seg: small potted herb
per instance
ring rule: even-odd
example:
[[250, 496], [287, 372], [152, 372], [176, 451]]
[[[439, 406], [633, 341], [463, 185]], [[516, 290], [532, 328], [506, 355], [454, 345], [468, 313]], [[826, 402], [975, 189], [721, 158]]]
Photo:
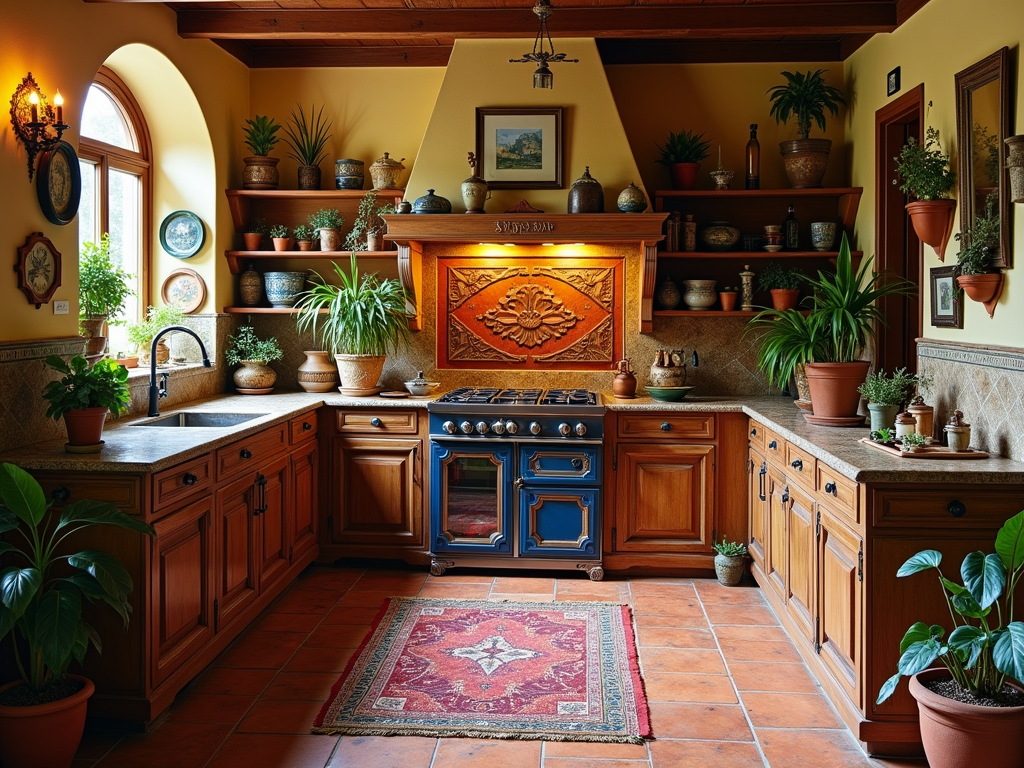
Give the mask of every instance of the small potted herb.
[[263, 238], [269, 235], [269, 228], [265, 220], [261, 217], [255, 217], [250, 223], [246, 231], [242, 233], [243, 240], [247, 251], [257, 251], [262, 248]]
[[132, 276], [112, 259], [110, 235], [104, 232], [99, 243], [83, 242], [79, 258], [79, 322], [83, 335], [88, 338], [86, 355], [101, 355], [106, 351], [107, 339], [103, 332], [104, 324], [117, 325], [124, 313], [128, 297], [135, 295], [130, 283]]
[[958, 274], [957, 281], [970, 299], [984, 304], [991, 318], [1001, 291], [1003, 274], [1000, 270], [992, 268], [992, 260], [999, 248], [1000, 234], [1000, 227], [998, 215], [994, 213], [984, 217], [976, 217], [974, 227], [959, 233], [954, 237], [960, 244], [957, 269]]
[[228, 337], [228, 346], [225, 353], [226, 362], [230, 365], [241, 365], [233, 374], [233, 380], [239, 393], [244, 394], [267, 394], [273, 390], [277, 375], [268, 363], [282, 359], [283, 353], [275, 337], [260, 339], [257, 335], [254, 328], [250, 326], [243, 326], [238, 329], [237, 333]]
[[[185, 315], [176, 307], [166, 305], [159, 307], [148, 307], [145, 321], [128, 326], [128, 339], [134, 344], [139, 355], [139, 362], [145, 365], [149, 365], [150, 349], [153, 337], [162, 329], [166, 327], [183, 323]], [[168, 337], [163, 336], [157, 346], [157, 363], [162, 364], [168, 362], [170, 355], [170, 349], [166, 342]]]
[[885, 427], [892, 427], [898, 414], [909, 399], [914, 388], [921, 380], [916, 374], [908, 373], [904, 366], [887, 375], [883, 369], [870, 374], [858, 388], [858, 392], [868, 399], [868, 408], [871, 419], [871, 430], [875, 431]]
[[91, 446], [98, 452], [102, 447], [101, 436], [107, 412], [112, 411], [116, 417], [126, 410], [130, 400], [127, 369], [110, 359], [103, 359], [90, 366], [85, 358], [79, 354], [67, 361], [57, 355], [50, 355], [43, 361], [46, 367], [58, 372], [62, 377], [47, 384], [41, 394], [49, 404], [45, 416], [57, 420], [63, 417], [68, 436], [68, 446], [79, 448], [78, 453]]
[[245, 143], [253, 155], [242, 159], [245, 165], [243, 172], [243, 189], [277, 189], [279, 183], [278, 158], [269, 157], [270, 152], [279, 140], [276, 134], [281, 127], [272, 117], [256, 115], [254, 119], [246, 119], [244, 129]]
[[717, 552], [714, 560], [716, 575], [720, 583], [725, 586], [736, 586], [739, 582], [745, 568], [745, 562], [747, 555], [747, 545], [736, 542], [728, 542], [724, 535], [721, 542], [713, 542], [713, 548]]
[[340, 228], [344, 225], [344, 220], [337, 209], [321, 209], [308, 217], [308, 224], [314, 229], [314, 233], [320, 237], [321, 251], [340, 251], [341, 241]]
[[798, 268], [787, 269], [777, 262], [767, 263], [758, 276], [758, 288], [762, 291], [771, 291], [773, 309], [781, 311], [797, 307], [799, 299], [799, 288], [805, 277], [804, 273]]
[[306, 224], [300, 224], [294, 228], [293, 233], [299, 251], [310, 251], [312, 248], [313, 228]]
[[287, 226], [278, 224], [271, 227], [270, 234], [275, 251], [291, 251], [294, 244], [294, 240], [290, 235], [290, 231]]
[[738, 298], [738, 288], [733, 286], [725, 286], [719, 290], [719, 297], [721, 304], [722, 311], [734, 311]]
[[927, 442], [927, 438], [923, 435], [914, 432], [902, 435], [900, 439], [901, 445], [903, 451], [912, 453], [916, 452], [921, 448], [925, 446]]
[[892, 444], [895, 438], [894, 429], [884, 427], [870, 432], [869, 436], [872, 441], [883, 444]]
[[664, 146], [656, 145], [662, 156], [656, 162], [669, 167], [673, 189], [694, 189], [700, 162], [708, 156], [711, 142], [704, 139], [704, 134], [696, 134], [691, 130], [675, 133], [671, 131]]
[[[949, 194], [956, 184], [956, 174], [949, 167], [950, 159], [948, 153], [943, 153], [939, 143], [939, 131], [928, 126], [924, 145], [920, 144], [915, 137], [910, 137], [896, 159], [901, 191], [916, 199], [906, 204], [906, 209], [918, 236], [922, 241], [931, 246], [937, 255], [942, 258], [951, 232], [956, 201], [949, 199]], [[894, 179], [893, 184], [899, 183]]]

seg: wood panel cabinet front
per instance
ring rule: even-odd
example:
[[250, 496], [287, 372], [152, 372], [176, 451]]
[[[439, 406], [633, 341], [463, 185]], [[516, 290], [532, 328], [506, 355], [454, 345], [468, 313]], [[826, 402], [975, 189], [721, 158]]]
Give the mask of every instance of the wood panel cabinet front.
[[290, 469], [291, 465], [289, 457], [283, 456], [259, 470], [265, 479], [260, 494], [262, 498], [254, 514], [256, 518], [254, 546], [258, 555], [258, 590], [262, 591], [269, 588], [286, 574], [289, 566], [290, 516], [292, 508]]
[[292, 506], [290, 532], [290, 563], [298, 562], [306, 552], [316, 546], [318, 529], [319, 509], [318, 477], [319, 467], [319, 447], [317, 441], [310, 441], [291, 454]]
[[646, 444], [618, 443], [617, 460], [614, 551], [710, 553], [714, 526], [714, 477], [715, 445], [651, 443]]
[[791, 481], [788, 486], [787, 519], [788, 547], [788, 559], [786, 579], [787, 609], [801, 630], [801, 640], [813, 645], [816, 596], [815, 582], [816, 540], [816, 511], [813, 497], [800, 486]]
[[748, 551], [757, 567], [764, 572], [767, 546], [767, 538], [769, 521], [768, 510], [768, 471], [766, 458], [754, 446], [753, 441], [749, 450], [748, 473], [748, 520], [749, 536]]
[[214, 626], [216, 631], [234, 621], [257, 597], [258, 579], [254, 541], [254, 510], [258, 505], [259, 490], [257, 484], [260, 473], [254, 472], [232, 482], [216, 492], [214, 513], [216, 557], [215, 561], [217, 565], [216, 580]]
[[788, 533], [787, 528], [789, 497], [787, 478], [769, 462], [767, 479], [768, 487], [768, 517], [767, 546], [764, 570], [769, 584], [777, 593], [780, 599], [784, 599], [787, 591], [786, 583], [788, 563]]
[[820, 523], [817, 550], [818, 625], [816, 647], [822, 662], [834, 680], [854, 702], [860, 702], [859, 686], [863, 643], [863, 545], [861, 537], [851, 531], [826, 507], [819, 504]]

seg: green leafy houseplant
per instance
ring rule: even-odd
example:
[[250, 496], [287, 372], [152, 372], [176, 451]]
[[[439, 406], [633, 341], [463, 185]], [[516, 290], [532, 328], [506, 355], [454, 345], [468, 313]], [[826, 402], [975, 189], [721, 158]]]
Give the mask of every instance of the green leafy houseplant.
[[128, 598], [133, 586], [131, 577], [116, 557], [104, 551], [86, 550], [70, 554], [59, 553], [64, 542], [76, 532], [95, 526], [111, 525], [153, 536], [152, 527], [117, 510], [111, 503], [80, 499], [59, 510], [53, 510], [37, 480], [20, 468], [6, 462], [0, 468], [0, 549], [11, 562], [0, 575], [0, 640], [15, 633], [14, 656], [22, 680], [36, 693], [63, 677], [72, 661], [82, 661], [90, 644], [101, 652], [101, 638], [82, 616], [83, 599], [112, 606], [127, 625], [131, 608]]
[[704, 140], [704, 133], [698, 135], [691, 131], [682, 131], [675, 133], [670, 131], [668, 139], [664, 146], [656, 145], [661, 154], [661, 158], [655, 161], [666, 166], [678, 163], [699, 163], [708, 156], [711, 143], [709, 140]]
[[905, 433], [900, 439], [903, 451], [907, 451], [912, 452], [926, 445], [927, 439], [924, 435], [913, 433]]
[[109, 233], [103, 233], [99, 243], [83, 242], [79, 257], [79, 313], [82, 318], [105, 315], [109, 324], [116, 324], [124, 313], [127, 300], [134, 292], [129, 283], [132, 275], [115, 263], [111, 257], [111, 243]]
[[742, 557], [747, 555], [747, 545], [742, 543], [734, 542], [729, 542], [724, 535], [721, 542], [713, 542], [713, 548], [719, 554], [725, 557]]
[[825, 83], [823, 76], [826, 70], [820, 69], [815, 72], [804, 73], [783, 71], [781, 74], [786, 78], [786, 83], [771, 87], [767, 92], [772, 103], [769, 115], [775, 117], [777, 124], [786, 124], [792, 116], [796, 118], [799, 133], [802, 139], [808, 139], [813, 121], [823, 133], [826, 129], [826, 110], [834, 117], [838, 116], [839, 106], [845, 104], [845, 96], [841, 90]]
[[[897, 164], [897, 171], [901, 180], [900, 189], [904, 194], [913, 195], [918, 201], [930, 201], [948, 198], [956, 183], [956, 174], [949, 167], [949, 155], [942, 152], [939, 142], [939, 132], [932, 127], [927, 127], [925, 143], [922, 147], [914, 137], [910, 137], [895, 160]], [[894, 179], [893, 184], [899, 183]]]
[[1000, 234], [1000, 222], [997, 214], [984, 217], [976, 217], [974, 227], [956, 234], [955, 238], [960, 244], [960, 250], [957, 257], [958, 266], [957, 270], [959, 275], [975, 275], [986, 274], [993, 271], [991, 263], [999, 244]]
[[895, 370], [891, 375], [887, 375], [882, 369], [869, 375], [863, 384], [858, 387], [858, 392], [865, 397], [872, 403], [882, 405], [898, 406], [907, 402], [913, 389], [921, 380], [916, 374], [908, 373], [904, 366]]
[[871, 431], [869, 436], [872, 441], [880, 443], [888, 443], [893, 442], [895, 437], [893, 428], [884, 427], [877, 430]]
[[243, 130], [245, 137], [245, 143], [254, 156], [268, 156], [273, 148], [280, 140], [276, 135], [282, 126], [269, 116], [256, 115], [254, 119], [245, 119], [246, 126]]
[[55, 354], [45, 358], [44, 366], [62, 374], [62, 378], [49, 382], [43, 389], [42, 396], [49, 404], [45, 416], [58, 420], [69, 411], [103, 407], [109, 408], [116, 417], [126, 410], [130, 400], [127, 369], [119, 365], [113, 359], [101, 359], [90, 367], [86, 359], [79, 355], [67, 361]]
[[758, 288], [763, 291], [778, 290], [787, 290], [798, 289], [807, 276], [798, 268], [787, 269], [777, 262], [772, 261], [766, 264], [758, 276]]
[[907, 631], [900, 644], [901, 657], [898, 663], [898, 672], [885, 682], [878, 693], [877, 704], [885, 701], [895, 691], [901, 676], [912, 676], [928, 668], [937, 660], [946, 667], [960, 688], [979, 698], [998, 699], [1007, 679], [1024, 680], [1024, 622], [1014, 619], [1014, 593], [1024, 571], [1024, 510], [1007, 520], [996, 534], [995, 553], [971, 552], [963, 560], [960, 570], [962, 585], [946, 577], [940, 568], [942, 556], [937, 550], [923, 550], [907, 560], [897, 572], [897, 577], [904, 577], [935, 568], [947, 604], [953, 627], [948, 634], [942, 626], [916, 621]]
[[133, 343], [140, 352], [147, 352], [154, 336], [164, 327], [181, 324], [186, 316], [178, 308], [168, 305], [158, 307], [148, 306], [146, 318], [143, 322], [132, 325], [128, 329], [128, 340]]
[[226, 362], [230, 365], [236, 365], [245, 361], [259, 362], [264, 364], [281, 359], [284, 356], [275, 336], [264, 340], [259, 339], [253, 327], [249, 326], [241, 326], [236, 334], [227, 336], [229, 345], [225, 353]]
[[332, 121], [323, 122], [323, 106], [317, 111], [315, 105], [311, 105], [311, 111], [308, 119], [301, 105], [297, 105], [299, 110], [298, 115], [291, 109], [288, 122], [285, 126], [285, 141], [290, 148], [289, 156], [296, 160], [302, 166], [318, 166], [326, 157], [326, 145], [331, 136], [330, 132]]
[[322, 229], [338, 229], [344, 224], [344, 220], [338, 209], [321, 209], [316, 212], [308, 216], [308, 223], [314, 230], [317, 234]]
[[304, 241], [311, 240], [314, 234], [313, 229], [311, 226], [304, 224], [300, 224], [294, 228], [293, 235], [297, 240]]
[[279, 224], [277, 225], [273, 225], [270, 229], [270, 236], [273, 238], [288, 238], [290, 234], [290, 231], [288, 227], [284, 225]]

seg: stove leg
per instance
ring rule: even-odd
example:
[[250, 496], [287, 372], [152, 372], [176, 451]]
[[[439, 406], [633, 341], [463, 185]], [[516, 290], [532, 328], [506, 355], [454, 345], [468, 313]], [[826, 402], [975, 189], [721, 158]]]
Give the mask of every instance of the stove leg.
[[430, 570], [431, 575], [439, 577], [443, 575], [449, 567], [456, 565], [453, 561], [445, 560], [431, 559]]
[[602, 566], [599, 565], [592, 568], [588, 569], [588, 575], [592, 581], [602, 581], [604, 574], [604, 570]]

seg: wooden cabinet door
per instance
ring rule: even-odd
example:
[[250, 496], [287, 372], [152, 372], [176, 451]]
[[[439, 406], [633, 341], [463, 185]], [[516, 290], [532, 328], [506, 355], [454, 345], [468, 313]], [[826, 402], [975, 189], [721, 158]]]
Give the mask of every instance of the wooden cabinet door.
[[216, 492], [214, 514], [216, 556], [215, 561], [215, 632], [230, 623], [257, 597], [258, 581], [254, 543], [254, 511], [257, 506], [258, 490], [256, 482], [261, 473], [253, 472], [225, 485]]
[[765, 561], [765, 571], [768, 583], [778, 594], [780, 598], [784, 598], [787, 592], [786, 581], [788, 559], [787, 555], [788, 539], [787, 527], [789, 496], [787, 480], [774, 466], [769, 464], [767, 477], [768, 491], [768, 508], [767, 545]]
[[289, 541], [288, 529], [290, 525], [289, 512], [292, 506], [290, 477], [291, 465], [288, 456], [282, 457], [259, 469], [265, 479], [257, 497], [262, 497], [258, 507], [255, 547], [257, 554], [258, 589], [262, 591], [275, 583], [286, 574], [290, 564], [288, 553]]
[[335, 438], [332, 453], [334, 492], [334, 507], [331, 511], [329, 533], [331, 543], [412, 546], [423, 547], [422, 458], [422, 441], [418, 439], [388, 438]]
[[661, 443], [633, 444], [620, 443], [617, 448], [615, 528], [613, 538], [613, 549], [620, 552], [711, 552], [714, 502], [714, 446], [701, 444], [687, 445]]
[[814, 608], [816, 603], [815, 576], [816, 510], [813, 497], [799, 486], [791, 482], [788, 486], [787, 522], [788, 534], [787, 609], [801, 631], [802, 639], [809, 645], [814, 642]]
[[862, 568], [863, 540], [851, 531], [823, 505], [819, 504], [820, 523], [817, 553], [818, 626], [816, 644], [821, 660], [834, 679], [854, 702], [860, 702], [858, 687], [862, 678], [863, 628]]
[[318, 497], [318, 469], [319, 453], [317, 441], [313, 440], [291, 454], [291, 477], [292, 491], [291, 506], [289, 510], [289, 561], [294, 564], [311, 548], [315, 546], [317, 541]]
[[748, 524], [750, 540], [748, 546], [748, 550], [756, 566], [763, 572], [765, 571], [765, 561], [767, 545], [768, 523], [768, 490], [767, 463], [764, 456], [752, 446], [749, 451], [748, 472]]
[[152, 685], [158, 685], [202, 648], [214, 634], [213, 609], [214, 592], [213, 587], [212, 497], [207, 495], [188, 506], [166, 516], [154, 524], [156, 535], [152, 540], [152, 578], [150, 582], [153, 627], [150, 637], [151, 650], [150, 657]]

